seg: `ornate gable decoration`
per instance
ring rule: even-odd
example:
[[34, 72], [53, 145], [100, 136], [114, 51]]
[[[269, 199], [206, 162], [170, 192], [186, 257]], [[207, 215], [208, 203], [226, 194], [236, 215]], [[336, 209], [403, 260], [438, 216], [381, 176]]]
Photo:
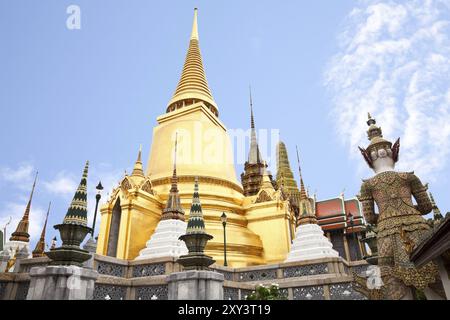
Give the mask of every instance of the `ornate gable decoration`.
[[128, 178], [126, 177], [122, 180], [121, 185], [122, 190], [127, 191], [132, 188], [132, 186]]
[[255, 202], [255, 203], [259, 203], [271, 201], [275, 200], [273, 198], [273, 197], [268, 194], [266, 190], [261, 190], [258, 194], [257, 198]]
[[154, 193], [152, 189], [152, 185], [150, 180], [146, 180], [143, 184], [141, 188], [141, 190], [150, 194], [154, 195]]

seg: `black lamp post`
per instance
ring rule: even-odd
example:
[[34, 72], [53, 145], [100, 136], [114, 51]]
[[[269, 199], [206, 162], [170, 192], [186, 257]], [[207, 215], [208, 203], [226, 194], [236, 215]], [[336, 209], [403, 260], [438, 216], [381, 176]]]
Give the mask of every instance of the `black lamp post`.
[[222, 226], [223, 224], [224, 236], [224, 266], [227, 266], [226, 246], [226, 230], [227, 216], [224, 211], [221, 216]]
[[96, 187], [97, 192], [96, 197], [96, 204], [95, 208], [93, 224], [92, 231], [92, 237], [94, 237], [95, 227], [97, 214], [98, 206], [99, 202], [101, 198], [101, 192], [103, 189], [103, 185], [102, 187], [101, 180]]

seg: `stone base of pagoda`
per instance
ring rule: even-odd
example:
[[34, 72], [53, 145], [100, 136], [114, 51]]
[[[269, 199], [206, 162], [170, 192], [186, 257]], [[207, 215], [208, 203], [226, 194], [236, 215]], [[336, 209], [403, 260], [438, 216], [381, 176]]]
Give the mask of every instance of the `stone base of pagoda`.
[[[15, 256], [16, 253], [20, 251], [24, 248], [26, 248], [26, 252], [31, 253], [29, 246], [29, 242], [19, 241], [9, 241], [5, 243], [4, 246], [3, 253], [8, 252], [11, 258]], [[30, 253], [29, 258], [33, 257], [32, 256]]]
[[187, 271], [170, 274], [167, 279], [168, 285], [169, 300], [223, 300], [223, 291], [224, 275], [217, 272], [201, 270], [191, 270]]
[[30, 285], [27, 296], [27, 300], [89, 300], [93, 299], [94, 288], [95, 282], [98, 277], [98, 272], [89, 268], [85, 268], [76, 266], [47, 266], [45, 267], [33, 267], [30, 271]]
[[301, 224], [296, 231], [296, 236], [291, 247], [291, 250], [285, 262], [303, 261], [324, 258], [335, 257], [339, 256], [338, 252], [332, 248], [332, 244], [324, 234], [322, 228], [316, 224]]
[[177, 258], [188, 253], [188, 249], [183, 241], [178, 238], [186, 232], [187, 223], [181, 220], [169, 219], [166, 220], [161, 220], [157, 226], [154, 233], [146, 244], [146, 248], [140, 251], [139, 256], [134, 260], [140, 260], [153, 258], [172, 257]]

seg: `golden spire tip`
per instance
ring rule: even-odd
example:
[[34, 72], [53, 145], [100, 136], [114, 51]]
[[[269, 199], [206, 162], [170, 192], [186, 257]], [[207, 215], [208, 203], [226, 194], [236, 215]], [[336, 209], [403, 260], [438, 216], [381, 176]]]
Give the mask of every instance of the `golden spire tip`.
[[198, 9], [196, 8], [194, 8], [194, 18], [193, 23], [191, 36], [191, 40], [199, 40], [198, 31], [197, 14]]

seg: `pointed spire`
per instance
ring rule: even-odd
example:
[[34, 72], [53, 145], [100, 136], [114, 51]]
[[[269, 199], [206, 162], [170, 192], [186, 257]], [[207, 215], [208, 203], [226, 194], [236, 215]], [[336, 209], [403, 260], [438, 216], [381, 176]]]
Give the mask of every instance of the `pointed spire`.
[[305, 187], [303, 180], [299, 156], [298, 147], [296, 146], [297, 159], [298, 163], [299, 172], [300, 180], [300, 186], [299, 209], [299, 217], [297, 221], [298, 225], [309, 224], [317, 224], [317, 219], [315, 215], [314, 209], [314, 205], [312, 204], [308, 194]]
[[194, 16], [192, 29], [191, 36], [190, 40], [199, 40], [198, 29], [198, 9], [196, 8], [194, 8]]
[[251, 119], [251, 129], [255, 129], [254, 117], [253, 112], [253, 106], [252, 97], [251, 86], [249, 86], [249, 93], [250, 103]]
[[181, 205], [181, 202], [177, 185], [178, 180], [176, 170], [177, 143], [177, 132], [175, 139], [174, 158], [174, 163], [173, 174], [171, 183], [172, 183], [167, 202], [166, 207], [162, 213], [161, 220], [176, 219], [184, 221], [185, 219], [184, 214], [184, 210]]
[[29, 216], [31, 209], [31, 205], [34, 192], [36, 184], [38, 173], [37, 171], [35, 177], [33, 184], [29, 200], [26, 207], [24, 214], [15, 231], [10, 238], [10, 241], [20, 241], [29, 242], [30, 235], [29, 235], [28, 231], [29, 227]]
[[376, 124], [375, 118], [374, 120], [369, 112], [368, 113], [368, 119], [367, 123], [369, 126], [372, 125]]
[[46, 216], [45, 222], [43, 227], [39, 241], [37, 243], [35, 248], [32, 253], [33, 258], [45, 256], [44, 252], [45, 250], [45, 239], [47, 223], [51, 205], [51, 202], [49, 202], [48, 210]]
[[188, 105], [201, 101], [203, 101], [210, 111], [211, 110], [218, 117], [218, 108], [215, 102], [208, 85], [203, 65], [199, 44], [197, 13], [197, 8], [194, 9], [194, 17], [189, 46], [184, 65], [180, 80], [176, 89], [174, 95], [168, 104], [167, 113]]
[[292, 205], [298, 208], [298, 203], [300, 195], [296, 180], [295, 181], [294, 176], [290, 166], [286, 145], [279, 139], [277, 146], [277, 181], [278, 185], [283, 185], [285, 191], [291, 200]]
[[262, 156], [261, 156], [257, 140], [253, 110], [253, 104], [251, 91], [251, 87], [249, 88], [250, 96], [250, 100], [251, 122], [251, 131], [250, 148], [248, 160], [249, 164], [258, 164], [262, 163]]
[[140, 145], [138, 156], [133, 169], [131, 177], [132, 176], [139, 176], [144, 177], [144, 173], [143, 168], [141, 156], [142, 152], [142, 145]]
[[383, 140], [383, 136], [381, 127], [377, 126], [376, 125], [376, 120], [372, 117], [370, 113], [368, 113], [368, 119], [367, 124], [369, 128], [367, 132], [369, 142], [370, 140], [370, 145], [381, 143], [385, 143], [392, 144], [384, 139]]
[[429, 192], [430, 197], [433, 211], [434, 215], [433, 217], [435, 221], [439, 221], [443, 219], [443, 217], [440, 211], [440, 210], [437, 205], [431, 192]]
[[271, 181], [267, 168], [267, 164], [268, 163], [264, 162], [265, 165], [263, 169], [263, 177], [260, 190], [261, 189], [262, 190], [266, 189], [265, 190], [269, 189], [270, 190], [274, 190], [274, 188]]
[[177, 185], [177, 180], [178, 182], [176, 171], [177, 150], [177, 131], [176, 133], [175, 141], [174, 154], [173, 173], [172, 180], [172, 184], [171, 191], [178, 192]]
[[296, 146], [297, 157], [299, 173], [300, 181], [300, 199], [306, 199], [307, 197], [307, 195], [303, 180], [302, 175], [302, 174], [299, 157], [298, 147]]
[[199, 193], [198, 181], [198, 177], [196, 177], [195, 180], [194, 190], [190, 213], [187, 228], [186, 234], [200, 234], [205, 233], [205, 227]]
[[83, 226], [87, 226], [87, 180], [89, 164], [89, 161], [87, 161], [83, 172], [82, 178], [71, 203], [69, 207], [63, 222], [65, 224], [78, 224]]

